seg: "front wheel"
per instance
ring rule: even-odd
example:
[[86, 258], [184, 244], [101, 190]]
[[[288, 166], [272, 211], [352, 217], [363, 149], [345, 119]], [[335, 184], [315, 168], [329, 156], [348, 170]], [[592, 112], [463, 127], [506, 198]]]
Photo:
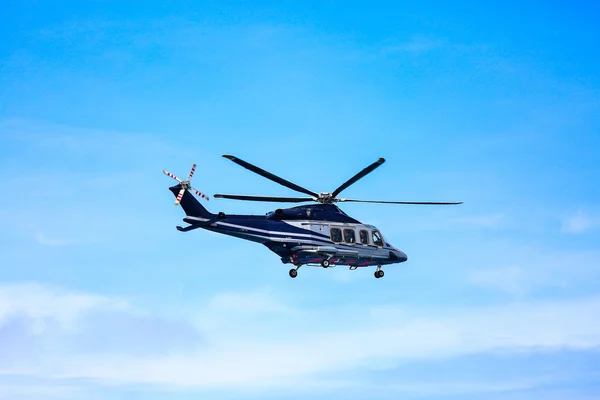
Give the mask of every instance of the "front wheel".
[[290, 269], [289, 274], [290, 277], [293, 278], [297, 277], [298, 273], [299, 272], [295, 269]]

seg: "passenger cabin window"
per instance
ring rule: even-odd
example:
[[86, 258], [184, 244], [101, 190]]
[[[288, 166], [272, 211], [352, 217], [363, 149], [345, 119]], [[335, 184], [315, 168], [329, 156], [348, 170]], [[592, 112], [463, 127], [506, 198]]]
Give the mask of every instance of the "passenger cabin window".
[[369, 243], [369, 234], [367, 230], [360, 230], [359, 232], [360, 242], [363, 244], [368, 245]]
[[383, 247], [383, 241], [379, 232], [377, 231], [373, 231], [373, 242], [376, 246], [380, 246]]
[[355, 233], [356, 232], [352, 229], [344, 229], [344, 241], [347, 243], [352, 243], [352, 244], [356, 242]]
[[330, 234], [332, 242], [338, 242], [336, 243], [342, 242], [342, 234], [341, 229], [337, 228], [331, 228], [330, 230]]

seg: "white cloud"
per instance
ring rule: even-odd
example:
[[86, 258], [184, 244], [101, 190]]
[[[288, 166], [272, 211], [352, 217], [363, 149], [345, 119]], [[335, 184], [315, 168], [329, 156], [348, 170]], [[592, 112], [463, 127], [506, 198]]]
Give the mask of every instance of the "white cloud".
[[4, 384], [0, 383], [0, 400], [4, 399], [8, 400], [29, 398], [34, 399], [38, 399], [42, 398], [46, 399], [51, 398], [69, 399], [82, 398], [85, 391], [80, 387], [71, 385], [49, 384], [44, 385], [40, 384], [32, 385], [30, 383], [10, 384]]
[[522, 243], [492, 241], [487, 243], [481, 242], [476, 246], [468, 245], [463, 248], [463, 264], [457, 267], [463, 268], [455, 270], [456, 274], [463, 276], [465, 280], [460, 282], [472, 285], [499, 290], [514, 296], [526, 296], [541, 290], [549, 290], [555, 294], [571, 294], [598, 293], [593, 284], [600, 279], [600, 270], [597, 266], [600, 255], [600, 250], [586, 250], [574, 251], [563, 248], [554, 248], [549, 250], [543, 247], [526, 245]]
[[40, 232], [36, 233], [35, 238], [37, 243], [45, 246], [56, 247], [68, 246], [72, 244], [73, 244], [73, 242], [69, 240], [52, 238], [49, 237], [48, 237]]
[[[99, 156], [107, 158], [129, 154], [133, 149], [140, 154], [152, 154], [158, 152], [165, 154], [173, 155], [182, 150], [176, 148], [168, 142], [158, 140], [150, 134], [139, 134], [81, 127], [61, 124], [44, 123], [31, 120], [12, 118], [0, 118], [0, 135], [4, 136], [10, 142], [17, 144], [27, 143], [26, 150], [22, 155], [34, 154], [41, 149], [63, 157], [84, 156], [90, 157]], [[28, 169], [39, 168], [38, 164], [31, 164]], [[131, 156], [122, 160], [127, 161]], [[134, 158], [138, 160], [144, 158]], [[44, 171], [44, 167], [39, 170]]]
[[212, 312], [247, 313], [281, 312], [286, 310], [286, 308], [273, 292], [267, 289], [244, 293], [227, 292], [219, 294], [210, 301], [209, 308]]
[[[551, 351], [557, 349], [591, 349], [600, 347], [600, 325], [596, 318], [600, 313], [600, 298], [596, 297], [557, 302], [522, 302], [500, 306], [465, 309], [451, 307], [430, 309], [392, 304], [384, 307], [331, 308], [306, 312], [290, 309], [283, 305], [273, 308], [269, 303], [278, 297], [263, 290], [241, 296], [231, 293], [215, 296], [200, 313], [206, 318], [217, 313], [224, 323], [215, 325], [205, 333], [207, 338], [204, 346], [191, 345], [162, 354], [132, 354], [125, 345], [116, 353], [96, 353], [92, 347], [68, 351], [77, 335], [53, 332], [52, 343], [64, 351], [35, 358], [24, 364], [22, 359], [14, 368], [45, 379], [74, 378], [92, 379], [107, 383], [136, 384], [161, 384], [170, 386], [196, 388], [255, 388], [324, 385], [323, 376], [331, 376], [333, 383], [344, 385], [343, 381], [335, 381], [333, 374], [359, 368], [374, 368], [417, 359], [440, 359], [478, 353], [526, 351]], [[60, 321], [72, 321], [96, 307], [117, 308], [129, 312], [122, 301], [93, 295], [70, 294], [34, 285], [21, 285], [0, 289], [1, 321], [9, 314], [21, 313], [35, 318], [50, 317]], [[252, 318], [239, 318], [240, 311], [253, 311]], [[341, 319], [343, 328], [339, 328], [338, 319], [326, 319], [329, 314]], [[152, 331], [143, 331], [136, 334], [147, 336]], [[10, 372], [10, 365], [4, 365], [4, 373]], [[238, 307], [246, 303], [252, 306], [247, 309]], [[104, 329], [109, 331], [114, 328], [108, 324]], [[43, 331], [36, 337], [43, 341]], [[135, 334], [130, 340], [137, 341]]]
[[566, 233], [577, 234], [585, 232], [599, 225], [600, 221], [583, 213], [583, 210], [578, 210], [577, 213], [567, 218], [563, 222], [562, 231]]
[[461, 224], [470, 225], [482, 228], [496, 227], [500, 225], [503, 221], [504, 217], [502, 214], [492, 214], [488, 215], [484, 215], [451, 219], [452, 222], [460, 223]]
[[[78, 238], [67, 238], [64, 236], [56, 236], [56, 237], [37, 232], [34, 237], [36, 243], [43, 246], [54, 247], [64, 247], [76, 245], [82, 245], [101, 244], [106, 240], [101, 240], [100, 238], [91, 236], [87, 237], [79, 233]], [[70, 216], [71, 220], [65, 218], [61, 221], [66, 225], [78, 220], [75, 216]], [[68, 232], [68, 227], [63, 226], [58, 228]], [[54, 230], [56, 227], [50, 226], [47, 228]], [[44, 223], [47, 221], [38, 220], [38, 223]]]
[[349, 332], [332, 330], [325, 334], [314, 335], [310, 330], [290, 332], [280, 327], [274, 335], [247, 337], [243, 326], [235, 337], [228, 336], [223, 342], [216, 341], [210, 350], [166, 357], [143, 359], [125, 356], [102, 358], [83, 357], [53, 364], [55, 377], [88, 378], [125, 383], [155, 383], [186, 387], [245, 387], [310, 385], [314, 378], [359, 367], [377, 366], [382, 362], [418, 359], [435, 359], [482, 352], [565, 348], [584, 349], [594, 348], [600, 345], [600, 325], [593, 319], [600, 311], [600, 299], [591, 299], [566, 303], [518, 304], [508, 307], [486, 308], [472, 312], [463, 312], [456, 310], [444, 310], [444, 314], [456, 317], [433, 316], [421, 317], [415, 316], [401, 322], [391, 314], [385, 315], [385, 320], [394, 322], [365, 325]]
[[414, 53], [422, 53], [426, 52], [431, 51], [440, 47], [444, 44], [442, 41], [420, 36], [412, 38], [411, 40], [399, 44], [387, 46], [383, 49], [385, 53], [397, 53], [401, 52]]
[[531, 280], [523, 270], [522, 268], [515, 266], [508, 266], [508, 267], [492, 269], [480, 269], [473, 271], [469, 279], [471, 283], [479, 285], [497, 288], [513, 295], [521, 296], [529, 292], [530, 288]]
[[108, 309], [124, 310], [129, 307], [125, 300], [112, 298], [84, 293], [76, 293], [62, 289], [33, 283], [24, 283], [22, 284], [6, 285], [0, 286], [0, 327], [11, 317], [25, 317], [40, 321], [50, 319], [55, 321], [65, 328], [71, 327], [74, 322], [88, 311]]
[[403, 383], [390, 385], [386, 385], [385, 389], [407, 394], [414, 394], [422, 396], [444, 396], [479, 393], [484, 393], [505, 392], [530, 389], [540, 385], [540, 383], [547, 383], [534, 380], [530, 381], [526, 380], [495, 382], [468, 381], [456, 382], [441, 381], [425, 382]]

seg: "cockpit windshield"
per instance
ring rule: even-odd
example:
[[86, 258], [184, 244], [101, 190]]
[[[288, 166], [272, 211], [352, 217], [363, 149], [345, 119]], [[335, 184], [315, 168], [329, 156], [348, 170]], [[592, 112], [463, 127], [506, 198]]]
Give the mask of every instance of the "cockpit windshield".
[[373, 238], [373, 242], [376, 246], [380, 246], [383, 247], [383, 241], [380, 233], [376, 230], [374, 230], [372, 234]]

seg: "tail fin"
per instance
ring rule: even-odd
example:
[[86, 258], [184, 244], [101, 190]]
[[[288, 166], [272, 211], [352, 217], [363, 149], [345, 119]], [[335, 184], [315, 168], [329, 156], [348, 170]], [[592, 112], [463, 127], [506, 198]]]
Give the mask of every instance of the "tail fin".
[[[180, 204], [183, 208], [187, 216], [191, 216], [196, 217], [212, 219], [215, 215], [211, 213], [203, 207], [200, 203], [190, 192], [186, 190], [180, 202]], [[173, 193], [176, 198], [182, 186], [179, 184], [168, 188]]]

